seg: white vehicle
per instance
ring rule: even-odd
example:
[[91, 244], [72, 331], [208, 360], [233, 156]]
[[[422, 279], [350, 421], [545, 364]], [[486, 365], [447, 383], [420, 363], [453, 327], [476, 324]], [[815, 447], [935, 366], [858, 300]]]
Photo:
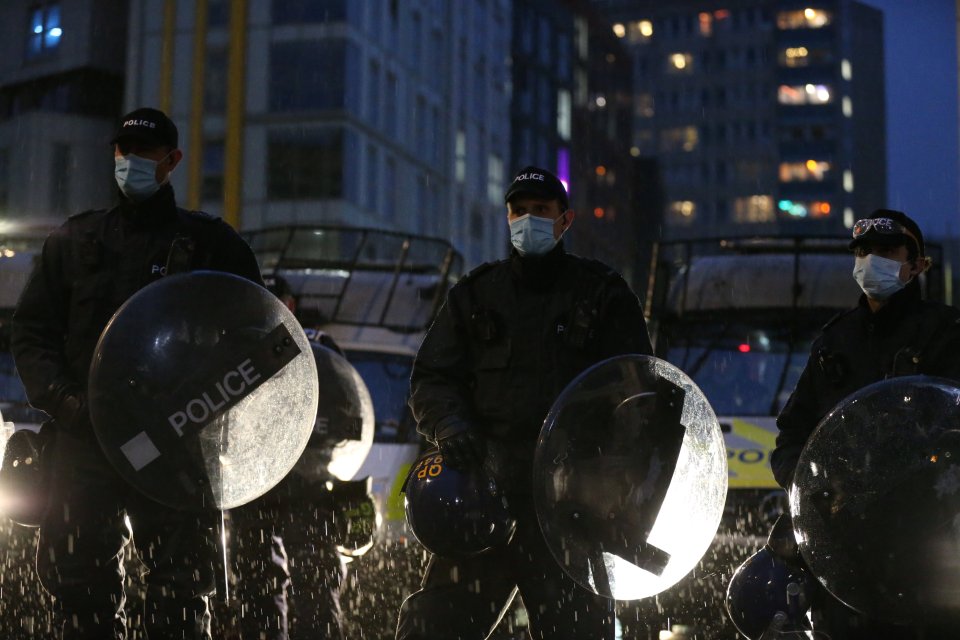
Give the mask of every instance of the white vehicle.
[[422, 441], [406, 404], [412, 363], [421, 342], [448, 289], [461, 273], [463, 259], [450, 243], [442, 239], [390, 231], [330, 225], [269, 227], [243, 233], [258, 257], [263, 275], [280, 275], [287, 281], [297, 299], [297, 315], [308, 334], [317, 329], [330, 335], [343, 350], [349, 362], [357, 369], [371, 393], [376, 421], [374, 445], [354, 478], [370, 477], [381, 523], [380, 534], [387, 538], [407, 537], [403, 498], [399, 490], [410, 467], [419, 454]]
[[[853, 259], [846, 239], [814, 237], [753, 237], [663, 242], [656, 248], [647, 301], [656, 355], [684, 370], [703, 391], [718, 416], [727, 446], [729, 469], [729, 489], [724, 516], [716, 539], [697, 570], [659, 598], [661, 606], [709, 637], [734, 637], [723, 607], [725, 581], [746, 557], [763, 545], [775, 518], [786, 508], [785, 495], [774, 479], [768, 462], [777, 437], [776, 417], [788, 399], [808, 359], [811, 345], [823, 325], [838, 313], [854, 306], [862, 292], [852, 277]], [[942, 299], [942, 272], [934, 268], [922, 281], [926, 297]], [[940, 249], [928, 245], [928, 252]]]

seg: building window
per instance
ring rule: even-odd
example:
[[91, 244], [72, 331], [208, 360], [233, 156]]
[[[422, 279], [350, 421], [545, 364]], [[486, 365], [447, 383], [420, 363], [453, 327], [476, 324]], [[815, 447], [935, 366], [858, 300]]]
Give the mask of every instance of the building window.
[[700, 35], [707, 37], [711, 36], [713, 32], [713, 15], [709, 12], [701, 12], [698, 16], [698, 27]]
[[368, 144], [366, 157], [367, 167], [365, 179], [367, 186], [365, 200], [365, 207], [371, 211], [377, 211], [377, 197], [380, 191], [380, 184], [378, 178], [378, 171], [379, 165], [376, 145]]
[[51, 167], [51, 174], [53, 178], [50, 183], [50, 205], [52, 211], [63, 214], [68, 212], [70, 189], [69, 178], [72, 174], [72, 155], [69, 145], [62, 143], [57, 143], [52, 146]]
[[228, 0], [208, 0], [207, 9], [207, 23], [210, 28], [226, 27], [229, 23], [231, 2]]
[[201, 199], [205, 201], [218, 201], [223, 199], [225, 156], [225, 145], [223, 140], [204, 140], [202, 156], [202, 168]]
[[831, 162], [809, 159], [805, 161], [781, 162], [779, 169], [779, 178], [781, 182], [810, 182], [808, 181], [820, 182], [824, 180], [830, 173], [832, 166]]
[[62, 31], [60, 17], [60, 3], [47, 3], [31, 8], [29, 15], [29, 31], [27, 45], [27, 57], [30, 58], [51, 52], [58, 47], [62, 36]]
[[801, 200], [781, 199], [778, 203], [778, 209], [782, 217], [793, 218], [825, 218], [830, 216], [831, 212], [831, 206], [829, 202], [825, 201], [815, 200], [811, 201]]
[[820, 47], [794, 46], [796, 47], [786, 47], [779, 50], [778, 57], [778, 61], [781, 66], [793, 68], [798, 68], [807, 67], [813, 65], [819, 65], [828, 64], [832, 62], [834, 58], [832, 49]]
[[569, 141], [572, 133], [572, 99], [570, 91], [566, 89], [560, 89], [557, 93], [557, 132], [561, 139], [565, 141]]
[[699, 141], [699, 134], [696, 126], [685, 126], [665, 129], [661, 132], [660, 141], [660, 152], [673, 152], [680, 151], [689, 152], [693, 151], [697, 148]]
[[749, 196], [735, 198], [733, 202], [733, 217], [735, 222], [740, 223], [762, 223], [774, 221], [775, 215], [772, 196], [767, 195], [753, 195]]
[[384, 176], [383, 191], [385, 195], [383, 203], [384, 216], [386, 221], [391, 222], [395, 219], [397, 210], [397, 199], [401, 196], [396, 192], [397, 182], [397, 167], [396, 160], [392, 157], [387, 157], [384, 168]]
[[292, 24], [342, 21], [347, 18], [347, 0], [272, 0], [272, 18], [274, 24]]
[[204, 99], [203, 106], [205, 111], [212, 114], [224, 114], [226, 105], [228, 51], [224, 48], [208, 49], [204, 67]]
[[640, 93], [634, 97], [634, 112], [637, 117], [644, 118], [652, 118], [655, 114], [655, 102], [653, 94], [649, 93]]
[[832, 13], [821, 9], [806, 8], [799, 10], [782, 11], [777, 14], [777, 25], [779, 29], [785, 30], [811, 28], [811, 29], [820, 28], [829, 25], [832, 21]]
[[344, 39], [326, 39], [279, 42], [272, 43], [270, 49], [269, 103], [272, 112], [335, 109], [342, 109], [345, 104], [345, 85], [347, 45]]
[[673, 201], [668, 204], [668, 213], [670, 222], [676, 225], [688, 225], [692, 224], [696, 217], [697, 209], [695, 202], [687, 200]]
[[667, 73], [674, 74], [692, 74], [694, 70], [693, 65], [693, 58], [692, 54], [684, 52], [676, 52], [668, 55], [666, 69]]
[[343, 132], [339, 130], [313, 130], [292, 132], [280, 131], [270, 132], [268, 139], [268, 197], [272, 199], [286, 199], [291, 200], [341, 197], [343, 192]]
[[780, 104], [789, 105], [802, 105], [809, 104], [814, 105], [831, 103], [833, 99], [832, 90], [828, 85], [816, 84], [808, 84], [804, 85], [780, 85], [778, 92], [778, 100]]
[[613, 25], [613, 31], [616, 37], [621, 38], [626, 38], [631, 44], [644, 43], [650, 40], [653, 34], [653, 23], [649, 20], [639, 20], [626, 23], [617, 23]]
[[463, 129], [457, 131], [455, 138], [455, 178], [458, 183], [464, 183], [465, 181], [467, 166], [467, 150], [466, 133]]
[[378, 61], [374, 60], [370, 60], [367, 80], [368, 84], [367, 95], [368, 122], [372, 127], [377, 128], [380, 120], [379, 116], [380, 110], [380, 65]]
[[503, 194], [505, 190], [503, 183], [504, 180], [503, 175], [504, 171], [503, 160], [495, 154], [491, 154], [488, 158], [487, 177], [487, 197], [489, 202], [494, 205], [501, 205]]

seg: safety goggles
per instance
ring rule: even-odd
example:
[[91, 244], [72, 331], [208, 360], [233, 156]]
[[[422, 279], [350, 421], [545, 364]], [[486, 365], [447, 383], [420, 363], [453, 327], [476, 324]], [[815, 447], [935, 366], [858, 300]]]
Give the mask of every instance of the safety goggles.
[[853, 226], [852, 235], [854, 240], [862, 238], [871, 230], [878, 234], [887, 236], [900, 235], [904, 235], [913, 240], [915, 245], [919, 246], [917, 239], [905, 226], [890, 218], [870, 218], [856, 221]]

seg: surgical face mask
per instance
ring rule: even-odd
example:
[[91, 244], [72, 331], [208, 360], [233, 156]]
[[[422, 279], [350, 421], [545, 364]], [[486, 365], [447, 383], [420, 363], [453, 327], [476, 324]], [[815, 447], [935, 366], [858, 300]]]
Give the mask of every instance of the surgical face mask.
[[554, 237], [554, 225], [555, 221], [547, 218], [527, 214], [517, 218], [509, 223], [511, 236], [511, 242], [521, 256], [533, 255], [540, 256], [549, 252], [557, 244], [558, 239]]
[[888, 258], [884, 258], [873, 254], [856, 257], [853, 273], [854, 278], [868, 297], [878, 300], [885, 300], [907, 285], [900, 279], [899, 274], [903, 263]]
[[128, 154], [115, 157], [115, 178], [119, 187], [128, 198], [135, 201], [142, 201], [157, 192], [161, 185], [156, 179], [156, 171], [159, 161], [155, 161], [132, 154]]

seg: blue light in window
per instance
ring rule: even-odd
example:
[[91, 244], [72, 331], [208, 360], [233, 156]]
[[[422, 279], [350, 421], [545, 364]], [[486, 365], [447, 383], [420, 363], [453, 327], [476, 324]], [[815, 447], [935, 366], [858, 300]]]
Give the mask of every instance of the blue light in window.
[[42, 25], [37, 24], [39, 25], [35, 25], [33, 29], [33, 33], [38, 34], [42, 33], [43, 29]]

